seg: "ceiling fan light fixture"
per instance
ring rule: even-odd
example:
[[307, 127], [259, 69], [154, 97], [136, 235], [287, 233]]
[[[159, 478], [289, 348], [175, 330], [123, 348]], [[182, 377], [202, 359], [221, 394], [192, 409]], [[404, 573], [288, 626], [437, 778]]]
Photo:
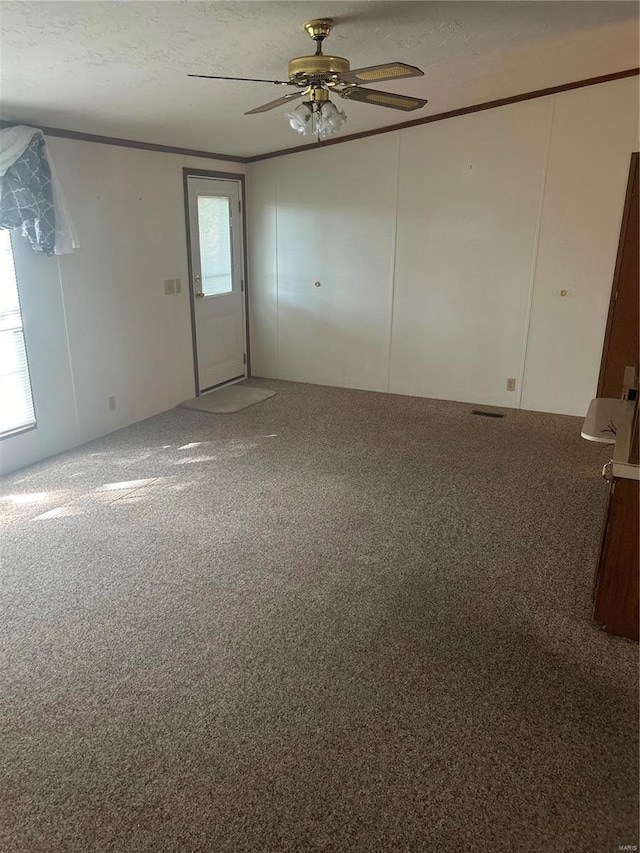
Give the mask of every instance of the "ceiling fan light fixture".
[[322, 137], [331, 135], [339, 131], [346, 123], [347, 117], [344, 111], [340, 111], [329, 99], [321, 105], [318, 115], [319, 135]]
[[298, 133], [304, 135], [308, 134], [312, 121], [313, 115], [310, 103], [304, 102], [293, 110], [284, 114], [289, 119], [289, 123], [292, 129]]
[[336, 133], [343, 127], [347, 120], [346, 114], [338, 109], [330, 100], [326, 100], [321, 103], [305, 102], [285, 114], [292, 129], [301, 134], [314, 136], [323, 139]]
[[314, 135], [320, 140], [339, 132], [348, 119], [329, 99], [330, 93], [346, 99], [403, 111], [411, 111], [423, 108], [427, 103], [427, 99], [364, 88], [360, 84], [411, 77], [423, 76], [423, 72], [417, 67], [401, 62], [391, 62], [352, 70], [347, 58], [324, 54], [322, 50], [323, 42], [333, 29], [334, 21], [328, 18], [308, 20], [301, 28], [316, 42], [315, 54], [295, 57], [289, 61], [287, 81], [213, 75], [188, 75], [192, 77], [258, 83], [262, 82], [295, 87], [297, 90], [248, 111], [244, 115], [252, 115], [270, 111], [280, 107], [292, 100], [300, 98], [305, 100], [296, 108], [285, 114], [293, 130], [302, 135]]

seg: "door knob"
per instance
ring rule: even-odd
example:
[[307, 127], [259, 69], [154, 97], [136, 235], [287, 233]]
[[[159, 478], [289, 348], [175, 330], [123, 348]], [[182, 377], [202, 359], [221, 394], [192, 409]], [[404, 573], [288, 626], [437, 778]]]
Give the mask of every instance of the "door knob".
[[195, 294], [196, 298], [204, 298], [204, 293], [201, 291], [197, 291]]

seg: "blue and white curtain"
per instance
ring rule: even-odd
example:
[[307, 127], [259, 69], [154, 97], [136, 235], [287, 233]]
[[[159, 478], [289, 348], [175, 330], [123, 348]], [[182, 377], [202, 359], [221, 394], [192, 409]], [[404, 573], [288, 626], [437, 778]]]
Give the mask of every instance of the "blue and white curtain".
[[42, 131], [36, 128], [19, 125], [0, 130], [0, 229], [19, 229], [29, 241], [33, 249], [46, 255], [71, 253], [79, 244], [60, 185], [57, 180]]

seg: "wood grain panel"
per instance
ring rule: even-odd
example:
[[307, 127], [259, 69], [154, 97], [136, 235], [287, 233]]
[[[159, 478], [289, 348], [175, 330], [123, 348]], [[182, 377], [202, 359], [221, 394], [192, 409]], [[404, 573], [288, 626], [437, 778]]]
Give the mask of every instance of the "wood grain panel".
[[638, 641], [639, 608], [638, 604], [639, 592], [638, 576], [639, 558], [638, 520], [639, 504], [639, 485], [637, 481], [616, 478], [613, 483], [600, 565], [598, 571], [594, 613], [594, 618], [609, 633]]
[[623, 379], [625, 367], [638, 364], [640, 312], [639, 288], [640, 274], [639, 254], [640, 250], [639, 169], [639, 153], [634, 153], [632, 157], [615, 270], [601, 365], [597, 397], [619, 398], [622, 393]]

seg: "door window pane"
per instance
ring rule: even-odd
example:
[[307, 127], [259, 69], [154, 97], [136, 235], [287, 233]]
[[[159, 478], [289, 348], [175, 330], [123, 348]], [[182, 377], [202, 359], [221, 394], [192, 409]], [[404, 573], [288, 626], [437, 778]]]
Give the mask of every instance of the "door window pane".
[[35, 425], [35, 415], [28, 366], [10, 234], [8, 230], [0, 230], [0, 435]]
[[231, 240], [229, 198], [223, 197], [198, 196], [198, 221], [200, 245], [201, 281], [202, 292], [206, 295], [216, 295], [232, 291]]

